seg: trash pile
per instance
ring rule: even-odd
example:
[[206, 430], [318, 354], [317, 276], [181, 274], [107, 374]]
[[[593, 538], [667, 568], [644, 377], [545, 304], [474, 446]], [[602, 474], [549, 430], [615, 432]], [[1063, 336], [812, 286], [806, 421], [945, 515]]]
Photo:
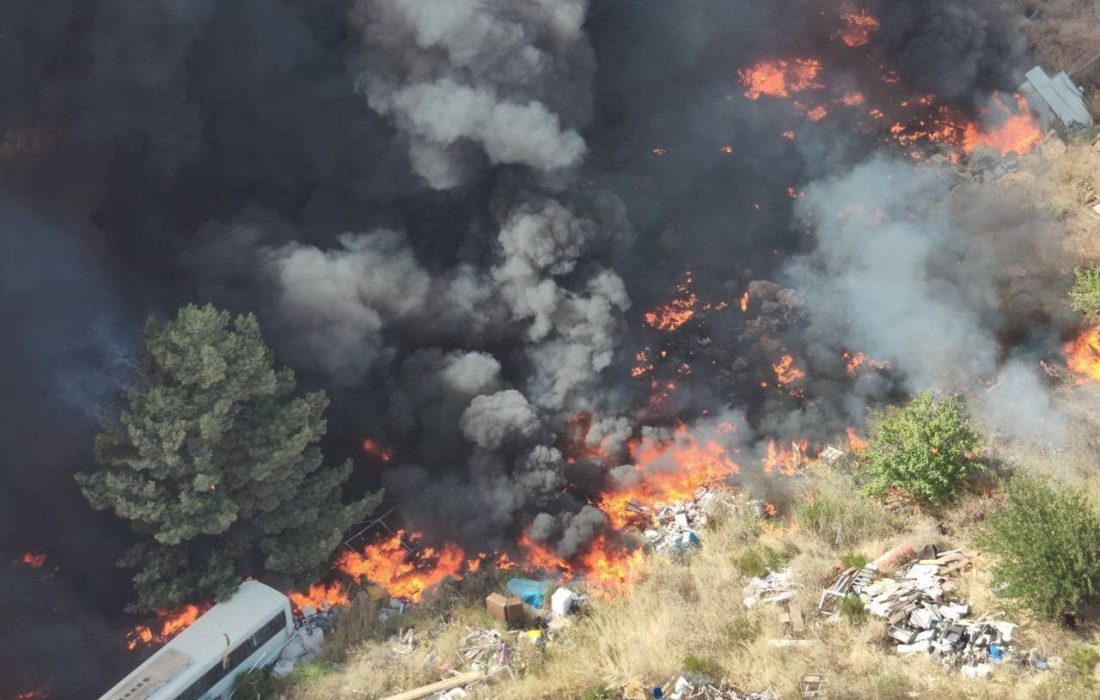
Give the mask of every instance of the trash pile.
[[780, 695], [772, 688], [759, 693], [747, 692], [723, 680], [717, 683], [704, 676], [689, 673], [670, 681], [664, 686], [647, 687], [637, 680], [632, 680], [613, 689], [609, 688], [602, 691], [596, 696], [603, 700], [660, 700], [780, 700]]
[[985, 615], [970, 619], [970, 605], [965, 601], [953, 600], [951, 594], [957, 588], [949, 576], [969, 565], [969, 556], [960, 550], [939, 552], [935, 547], [926, 547], [918, 554], [912, 546], [904, 545], [889, 552], [861, 569], [849, 568], [841, 572], [819, 599], [818, 609], [828, 616], [837, 616], [840, 601], [850, 595], [858, 596], [869, 614], [887, 621], [887, 635], [897, 641], [897, 654], [927, 653], [941, 660], [945, 667], [963, 666], [963, 673], [969, 677], [985, 677], [993, 670], [989, 663], [997, 664], [1012, 657], [1013, 650], [1009, 647], [1016, 624], [994, 620]]
[[664, 699], [671, 700], [779, 700], [780, 696], [776, 691], [769, 689], [759, 693], [749, 693], [729, 684], [724, 680], [715, 685], [704, 679], [700, 679], [693, 683], [686, 678], [682, 676], [671, 683], [671, 690], [667, 692], [661, 687], [655, 687], [652, 691], [653, 698], [660, 700]]
[[794, 582], [791, 570], [787, 568], [776, 572], [769, 572], [765, 577], [755, 577], [751, 579], [744, 589], [745, 596], [743, 602], [745, 607], [751, 609], [758, 603], [776, 605], [791, 600], [794, 596]]
[[663, 506], [655, 510], [641, 504], [632, 503], [628, 506], [633, 512], [650, 521], [650, 526], [643, 531], [646, 548], [665, 556], [672, 556], [686, 552], [700, 545], [698, 531], [705, 527], [708, 521], [719, 505], [732, 503], [734, 495], [731, 491], [717, 487], [704, 486], [697, 489], [690, 500]]

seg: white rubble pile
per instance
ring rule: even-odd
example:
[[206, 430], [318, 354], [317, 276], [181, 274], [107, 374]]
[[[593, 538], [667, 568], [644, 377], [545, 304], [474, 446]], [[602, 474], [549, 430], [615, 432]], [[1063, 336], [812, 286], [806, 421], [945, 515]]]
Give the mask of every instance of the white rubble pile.
[[934, 551], [928, 558], [911, 560], [889, 577], [880, 576], [877, 564], [868, 564], [861, 569], [849, 568], [839, 574], [831, 587], [822, 593], [818, 607], [826, 615], [836, 617], [839, 601], [850, 594], [858, 595], [868, 613], [886, 621], [888, 635], [897, 642], [897, 654], [927, 653], [941, 660], [945, 667], [963, 666], [966, 677], [986, 677], [993, 665], [1011, 657], [1013, 632], [1017, 625], [983, 615], [976, 618], [969, 617], [971, 610], [968, 602], [951, 599], [956, 587], [950, 576], [968, 565], [969, 557], [959, 549], [940, 553]]
[[729, 684], [724, 680], [716, 684], [712, 684], [708, 682], [691, 682], [681, 675], [671, 686], [671, 691], [662, 695], [669, 700], [779, 700], [780, 696], [775, 690], [769, 689], [759, 693], [749, 693]]
[[758, 603], [774, 605], [791, 600], [794, 596], [794, 582], [791, 570], [787, 568], [776, 572], [769, 572], [765, 577], [755, 577], [751, 579], [744, 589], [745, 597], [742, 602], [746, 608], [752, 608]]

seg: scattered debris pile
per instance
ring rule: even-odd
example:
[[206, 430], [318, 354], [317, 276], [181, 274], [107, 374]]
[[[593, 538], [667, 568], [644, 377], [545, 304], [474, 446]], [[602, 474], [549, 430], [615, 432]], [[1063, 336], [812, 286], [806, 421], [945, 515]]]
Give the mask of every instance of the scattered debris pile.
[[909, 546], [901, 546], [861, 569], [849, 568], [840, 573], [830, 588], [824, 591], [819, 600], [819, 610], [828, 616], [838, 616], [840, 601], [851, 595], [858, 596], [868, 613], [886, 621], [888, 635], [897, 642], [896, 651], [900, 654], [927, 653], [941, 660], [945, 667], [963, 666], [967, 676], [986, 676], [991, 669], [987, 663], [1000, 663], [1012, 656], [1011, 642], [1015, 624], [986, 617], [970, 618], [971, 609], [967, 602], [952, 599], [957, 584], [949, 577], [970, 565], [969, 556], [960, 550], [939, 552], [935, 547], [926, 547], [918, 554]]
[[601, 691], [597, 696], [602, 700], [648, 700], [652, 698], [656, 700], [779, 700], [780, 696], [776, 690], [770, 688], [758, 693], [747, 692], [725, 681], [715, 682], [708, 677], [697, 674], [685, 673], [663, 686], [659, 685], [649, 688], [637, 680], [633, 680], [619, 686]]
[[746, 608], [752, 608], [758, 603], [775, 605], [791, 600], [794, 596], [794, 583], [792, 571], [788, 568], [775, 572], [769, 572], [765, 577], [755, 577], [751, 579], [744, 589], [745, 597], [742, 602]]
[[682, 676], [670, 684], [672, 690], [666, 693], [661, 687], [655, 687], [652, 692], [652, 696], [659, 700], [663, 698], [670, 700], [779, 700], [780, 696], [776, 691], [769, 689], [759, 693], [750, 693], [728, 683], [724, 680], [716, 684], [711, 683], [706, 679], [696, 679], [689, 681], [686, 677]]
[[700, 545], [699, 533], [721, 505], [733, 505], [734, 494], [729, 489], [703, 486], [696, 490], [691, 499], [679, 503], [666, 505], [654, 510], [644, 505], [631, 503], [628, 507], [640, 517], [649, 521], [649, 526], [644, 531], [645, 545], [649, 549], [666, 557], [684, 553]]

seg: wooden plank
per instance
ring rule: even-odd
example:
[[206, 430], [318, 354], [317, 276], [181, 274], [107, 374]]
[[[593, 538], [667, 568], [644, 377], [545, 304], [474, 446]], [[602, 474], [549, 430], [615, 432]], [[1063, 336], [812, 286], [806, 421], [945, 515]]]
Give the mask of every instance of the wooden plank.
[[792, 602], [789, 606], [789, 617], [793, 634], [801, 634], [805, 631], [805, 627], [802, 613], [800, 607], [797, 603]]
[[437, 692], [449, 690], [458, 687], [468, 685], [485, 677], [483, 671], [470, 671], [457, 676], [411, 690], [388, 696], [381, 700], [417, 700]]

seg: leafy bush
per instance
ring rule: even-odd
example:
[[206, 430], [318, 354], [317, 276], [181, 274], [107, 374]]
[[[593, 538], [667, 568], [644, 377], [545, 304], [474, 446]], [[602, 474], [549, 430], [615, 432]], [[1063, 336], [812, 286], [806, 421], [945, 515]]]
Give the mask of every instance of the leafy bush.
[[865, 555], [857, 553], [848, 553], [840, 555], [840, 562], [844, 568], [849, 568], [862, 569], [869, 561]]
[[252, 669], [241, 674], [235, 679], [233, 697], [243, 700], [263, 700], [274, 696], [274, 683], [270, 676], [263, 669]]
[[747, 549], [734, 559], [734, 565], [744, 575], [754, 577], [762, 577], [770, 571], [777, 571], [799, 551], [794, 545], [788, 544], [782, 551], [767, 545], [760, 545]]
[[839, 610], [842, 616], [852, 624], [857, 625], [865, 623], [870, 616], [861, 598], [857, 595], [853, 594], [849, 594], [840, 601]]
[[1077, 268], [1075, 272], [1075, 281], [1069, 293], [1072, 307], [1082, 315], [1088, 323], [1095, 323], [1100, 321], [1100, 268]]
[[995, 584], [1003, 585], [1006, 595], [1021, 600], [1042, 614], [1055, 615], [1073, 610], [1080, 602], [1095, 596], [1100, 587], [1100, 516], [1094, 511], [1081, 491], [1048, 485], [1033, 477], [1018, 476], [1008, 484], [1006, 504], [991, 516], [979, 539], [980, 545], [998, 558], [992, 570]]
[[725, 630], [726, 636], [730, 642], [736, 645], [744, 644], [755, 638], [759, 631], [759, 627], [757, 621], [744, 612], [736, 612], [726, 625]]
[[1078, 645], [1073, 648], [1064, 657], [1067, 669], [1072, 673], [1079, 676], [1090, 677], [1094, 675], [1094, 669], [1100, 661], [1100, 654], [1095, 647], [1084, 645]]
[[970, 426], [969, 417], [957, 396], [936, 397], [932, 392], [924, 392], [914, 397], [905, 407], [889, 409], [873, 417], [870, 423], [868, 446], [861, 457], [872, 479], [866, 488], [869, 493], [880, 493], [892, 487], [900, 487], [917, 498], [933, 505], [940, 505], [955, 495], [969, 476], [985, 468], [976, 456], [980, 446], [980, 437]]
[[723, 675], [720, 665], [712, 658], [703, 656], [689, 655], [683, 661], [682, 667], [684, 672], [704, 676], [712, 680], [717, 681], [721, 679]]

